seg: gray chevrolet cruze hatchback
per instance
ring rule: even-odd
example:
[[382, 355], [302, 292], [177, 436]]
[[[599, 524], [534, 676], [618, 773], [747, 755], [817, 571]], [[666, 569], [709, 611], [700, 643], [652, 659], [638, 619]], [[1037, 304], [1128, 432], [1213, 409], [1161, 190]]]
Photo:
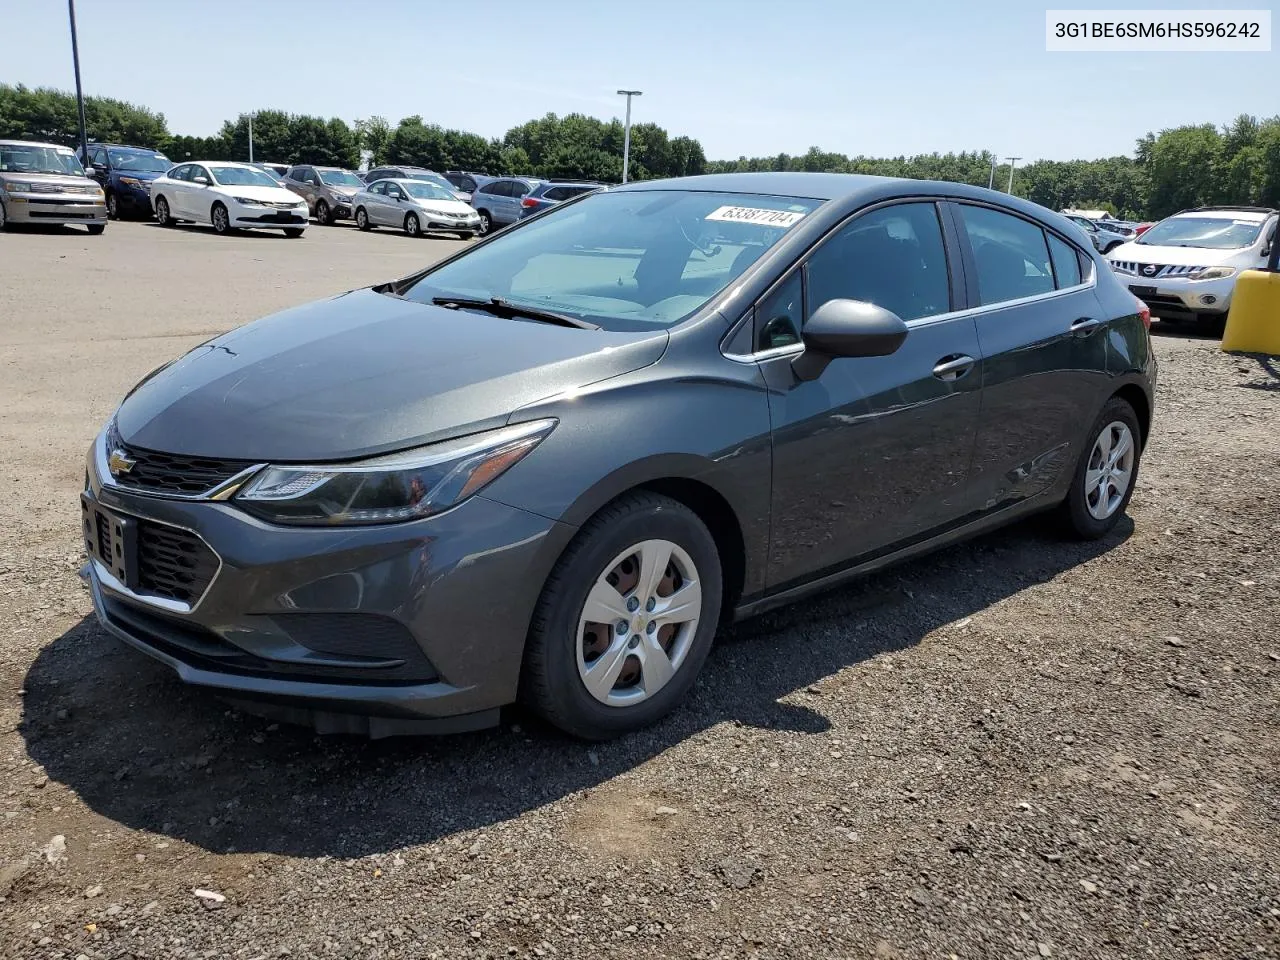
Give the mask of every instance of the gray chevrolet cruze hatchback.
[[958, 184], [819, 174], [736, 174], [637, 183], [571, 200], [412, 276], [283, 312], [217, 337], [148, 376], [128, 394], [90, 449], [82, 510], [93, 604], [107, 630], [198, 684], [258, 711], [328, 730], [383, 734], [471, 729], [494, 723], [501, 707], [521, 699], [554, 724], [581, 737], [608, 738], [658, 720], [684, 698], [705, 662], [718, 625], [1041, 510], [1054, 510], [1079, 537], [1103, 537], [1126, 511], [1151, 423], [1155, 371], [1145, 312], [1065, 218], [1013, 197]]

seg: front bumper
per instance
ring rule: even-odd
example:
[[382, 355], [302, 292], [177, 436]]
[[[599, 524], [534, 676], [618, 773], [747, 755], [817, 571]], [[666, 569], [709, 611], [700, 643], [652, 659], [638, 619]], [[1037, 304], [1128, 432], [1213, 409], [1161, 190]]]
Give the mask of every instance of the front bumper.
[[1195, 281], [1183, 278], [1159, 278], [1149, 280], [1137, 275], [1117, 273], [1117, 277], [1150, 308], [1155, 317], [1163, 319], [1189, 319], [1201, 315], [1224, 315], [1228, 312], [1237, 277]]
[[104, 195], [72, 194], [27, 194], [6, 192], [0, 199], [4, 203], [7, 222], [18, 224], [106, 224], [108, 220]]
[[304, 228], [310, 223], [306, 207], [296, 208], [275, 208], [256, 206], [235, 205], [229, 212], [232, 225], [237, 227], [256, 228]]
[[217, 556], [216, 572], [189, 604], [126, 586], [96, 559], [87, 564], [96, 617], [110, 633], [173, 669], [184, 682], [206, 688], [257, 712], [313, 726], [321, 732], [354, 732], [376, 736], [414, 732], [450, 732], [493, 724], [499, 708], [515, 700], [526, 631], [543, 582], [575, 528], [477, 496], [442, 514], [412, 523], [373, 527], [289, 528], [262, 523], [229, 503], [155, 497], [103, 482], [104, 444], [100, 437], [91, 451], [87, 503], [201, 540]]
[[457, 233], [461, 232], [470, 233], [478, 232], [480, 228], [480, 218], [477, 216], [463, 220], [454, 220], [425, 214], [422, 223], [422, 229], [427, 232], [434, 233]]

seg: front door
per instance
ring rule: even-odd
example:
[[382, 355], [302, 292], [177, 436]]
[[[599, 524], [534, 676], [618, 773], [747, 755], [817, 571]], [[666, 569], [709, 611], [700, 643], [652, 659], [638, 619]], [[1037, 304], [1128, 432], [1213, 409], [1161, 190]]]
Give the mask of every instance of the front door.
[[[980, 409], [981, 353], [973, 317], [951, 315], [961, 295], [954, 292], [948, 263], [959, 261], [954, 238], [946, 240], [940, 206], [931, 201], [890, 204], [860, 215], [828, 236], [799, 268], [756, 306], [757, 345], [768, 384], [774, 453], [769, 586], [777, 588], [818, 577], [929, 535], [970, 515], [974, 508], [970, 466]], [[801, 382], [790, 367], [801, 348], [799, 334], [806, 316], [823, 303], [834, 298], [858, 299], [882, 305], [909, 323], [909, 334], [897, 353], [886, 357], [837, 358], [814, 380]]]
[[970, 203], [956, 203], [954, 209], [964, 257], [975, 282], [976, 325], [983, 356], [983, 403], [974, 459], [974, 483], [984, 510], [1014, 505], [1051, 488], [1073, 470], [1086, 435], [1101, 408], [1107, 388], [1107, 316], [1094, 292], [1094, 260], [1067, 239], [1008, 212]]

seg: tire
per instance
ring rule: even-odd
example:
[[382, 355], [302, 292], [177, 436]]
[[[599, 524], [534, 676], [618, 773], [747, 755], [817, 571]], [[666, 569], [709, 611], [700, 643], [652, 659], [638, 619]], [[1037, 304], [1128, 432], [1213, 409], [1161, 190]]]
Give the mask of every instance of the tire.
[[227, 209], [221, 202], [215, 202], [211, 208], [210, 213], [210, 221], [216, 234], [223, 235], [227, 235], [233, 232]]
[[113, 220], [120, 220], [120, 213], [116, 194], [113, 191], [106, 194], [106, 203], [108, 219]]
[[7, 216], [7, 212], [2, 202], [0, 202], [0, 231], [7, 231], [10, 226]]
[[[1125, 513], [1137, 482], [1142, 449], [1141, 427], [1133, 407], [1125, 400], [1113, 396], [1107, 403], [1093, 425], [1072, 477], [1071, 488], [1061, 508], [1062, 516], [1067, 532], [1080, 539], [1097, 540], [1109, 533]], [[1115, 449], [1120, 446], [1127, 431], [1128, 452], [1119, 458], [1120, 472], [1106, 471], [1101, 486], [1096, 481], [1100, 465], [1116, 457]], [[1114, 497], [1116, 477], [1126, 475], [1125, 485], [1118, 498]], [[1105, 495], [1108, 501], [1104, 507], [1100, 498]], [[1123, 470], [1125, 461], [1128, 465], [1127, 471]], [[1106, 489], [1098, 493], [1099, 486]], [[1104, 434], [1110, 442], [1104, 441]]]
[[480, 219], [480, 225], [477, 232], [479, 236], [484, 236], [490, 233], [493, 229], [493, 222], [490, 214], [486, 209], [478, 211]]
[[[581, 528], [548, 577], [531, 620], [521, 679], [521, 699], [549, 722], [572, 736], [590, 740], [610, 739], [651, 725], [676, 708], [693, 685], [709, 653], [718, 624], [722, 597], [721, 564], [714, 539], [697, 515], [679, 502], [657, 494], [638, 491], [624, 495], [603, 508]], [[694, 581], [701, 590], [695, 622], [661, 623], [661, 613], [655, 614], [653, 628], [645, 620], [651, 605], [640, 600], [646, 590], [639, 577], [646, 567], [635, 562], [647, 547], [650, 559], [663, 556], [662, 543], [671, 547], [671, 566], [664, 565], [656, 590], [685, 589]], [[602, 627], [583, 623], [588, 596], [600, 588], [617, 602], [600, 609], [626, 615], [631, 598], [638, 603], [621, 635], [615, 630], [620, 618]], [[619, 666], [591, 693], [586, 678], [593, 663], [604, 667], [611, 662]], [[635, 579], [611, 591], [605, 579], [627, 575]], [[656, 649], [653, 675], [640, 665], [639, 655], [651, 657]], [[657, 676], [652, 693], [644, 689], [650, 675]], [[659, 663], [669, 671], [674, 657], [674, 673], [662, 674]], [[604, 648], [587, 659], [591, 645]], [[683, 588], [673, 571], [685, 579]]]
[[106, 228], [106, 224], [87, 224], [86, 228], [89, 234], [94, 236], [103, 234]]
[[476, 235], [470, 231], [462, 231], [457, 234], [460, 239], [465, 241], [471, 239]]
[[373, 224], [369, 221], [366, 209], [363, 207], [358, 207], [355, 213], [356, 224], [359, 230], [366, 231], [373, 229]]
[[171, 227], [177, 223], [170, 214], [170, 209], [167, 201], [165, 197], [161, 196], [155, 199], [154, 205], [155, 219], [162, 226]]
[[404, 219], [403, 228], [405, 233], [411, 237], [418, 238], [422, 237], [422, 231], [420, 221], [417, 215], [413, 213], [408, 213]]
[[331, 225], [333, 220], [329, 206], [325, 200], [321, 199], [316, 203], [315, 212], [315, 217], [318, 224], [325, 226]]
[[283, 231], [285, 237], [294, 239], [302, 237], [304, 234], [304, 228], [284, 228]]

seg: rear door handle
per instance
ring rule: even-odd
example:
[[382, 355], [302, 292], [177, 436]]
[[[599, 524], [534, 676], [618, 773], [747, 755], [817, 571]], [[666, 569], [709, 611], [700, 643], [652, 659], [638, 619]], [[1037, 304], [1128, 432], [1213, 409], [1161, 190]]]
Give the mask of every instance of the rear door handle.
[[1106, 324], [1107, 320], [1099, 318], [1082, 317], [1074, 321], [1071, 325], [1070, 329], [1072, 333], [1081, 336], [1087, 336], [1095, 330]]
[[937, 378], [944, 381], [955, 381], [968, 374], [977, 361], [968, 355], [949, 355], [939, 360], [933, 369], [933, 375]]

